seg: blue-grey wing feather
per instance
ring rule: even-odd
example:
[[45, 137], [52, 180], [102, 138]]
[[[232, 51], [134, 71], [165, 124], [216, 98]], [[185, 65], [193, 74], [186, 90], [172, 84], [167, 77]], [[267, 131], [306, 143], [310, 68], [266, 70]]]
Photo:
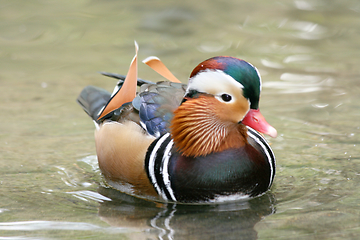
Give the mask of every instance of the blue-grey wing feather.
[[140, 120], [150, 135], [159, 136], [169, 131], [170, 122], [173, 116], [173, 112], [180, 104], [182, 100], [185, 93], [186, 85], [179, 83], [163, 82], [159, 82], [155, 84], [145, 84], [141, 86], [141, 91], [139, 95], [134, 99], [133, 104], [134, 107], [139, 110]]

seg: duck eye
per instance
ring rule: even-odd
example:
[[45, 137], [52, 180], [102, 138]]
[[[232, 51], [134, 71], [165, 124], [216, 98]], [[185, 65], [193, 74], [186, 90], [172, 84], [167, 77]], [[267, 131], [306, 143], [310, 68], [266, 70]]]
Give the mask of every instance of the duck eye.
[[232, 100], [232, 99], [231, 95], [227, 94], [222, 94], [221, 97], [223, 101], [228, 102]]

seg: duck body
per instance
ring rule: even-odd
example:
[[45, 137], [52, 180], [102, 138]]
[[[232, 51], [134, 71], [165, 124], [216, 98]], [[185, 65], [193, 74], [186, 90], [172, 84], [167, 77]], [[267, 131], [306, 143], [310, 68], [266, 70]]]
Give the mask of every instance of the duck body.
[[[202, 62], [193, 70], [188, 84], [165, 82], [152, 83], [147, 81], [137, 80], [140, 89], [131, 102], [124, 103], [105, 114], [101, 114], [113, 100], [115, 95], [124, 93], [124, 77], [114, 74], [106, 74], [121, 80], [112, 95], [101, 89], [89, 86], [84, 89], [78, 98], [78, 102], [96, 123], [95, 141], [100, 169], [106, 181], [114, 188], [132, 195], [157, 201], [188, 203], [204, 203], [229, 201], [262, 195], [271, 187], [275, 174], [275, 157], [265, 138], [251, 127], [262, 129], [264, 133], [275, 136], [277, 131], [266, 123], [260, 127], [256, 125], [263, 118], [257, 116], [259, 98], [261, 87], [261, 79], [255, 67], [240, 59], [228, 57], [217, 57]], [[235, 79], [231, 71], [236, 73]]]
[[[257, 149], [250, 144], [247, 144], [240, 148], [233, 148], [223, 151], [210, 154], [206, 156], [192, 157], [183, 156], [174, 146], [169, 134], [166, 134], [155, 140], [150, 146], [146, 157], [145, 166], [148, 176], [162, 198], [168, 201], [192, 203], [193, 202], [219, 202], [227, 200], [236, 200], [260, 195], [268, 190], [273, 180], [274, 170], [272, 167], [274, 163], [274, 158], [270, 164], [262, 148]], [[160, 155], [152, 158], [151, 153], [156, 146]], [[167, 148], [171, 148], [169, 153], [165, 152]], [[167, 172], [158, 170], [168, 168]], [[253, 140], [249, 139], [252, 144], [257, 144]], [[262, 142], [265, 139], [259, 138]], [[157, 145], [160, 141], [163, 144]], [[255, 131], [250, 128], [249, 131]]]

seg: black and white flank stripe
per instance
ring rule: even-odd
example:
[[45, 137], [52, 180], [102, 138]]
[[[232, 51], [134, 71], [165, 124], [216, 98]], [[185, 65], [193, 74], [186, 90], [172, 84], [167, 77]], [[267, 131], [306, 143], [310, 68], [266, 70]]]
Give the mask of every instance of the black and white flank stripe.
[[[171, 174], [169, 171], [169, 162], [172, 155], [172, 150], [174, 143], [170, 136], [170, 133], [166, 133], [160, 137], [155, 140], [150, 146], [146, 155], [145, 166], [146, 171], [148, 176], [156, 191], [163, 200], [167, 201], [176, 202], [176, 194], [172, 186], [171, 181]], [[253, 129], [248, 126], [248, 135], [258, 147], [265, 155], [267, 160], [270, 167], [270, 177], [268, 187], [269, 189], [272, 184], [274, 179], [275, 173], [275, 158], [274, 154], [269, 145], [263, 136]]]
[[247, 131], [248, 136], [252, 139], [261, 147], [263, 151], [266, 155], [270, 168], [270, 179], [268, 187], [269, 189], [272, 184], [275, 176], [275, 174], [276, 162], [274, 153], [273, 152], [265, 138], [259, 133], [250, 127], [247, 126], [248, 132]]
[[148, 151], [145, 162], [145, 168], [147, 172], [148, 176], [150, 180], [157, 192], [164, 200], [168, 201], [172, 201], [177, 202], [173, 191], [171, 185], [169, 171], [168, 173], [169, 160], [171, 156], [171, 150], [173, 146], [173, 141], [170, 137], [170, 133], [166, 133], [159, 138], [154, 141], [149, 148]]

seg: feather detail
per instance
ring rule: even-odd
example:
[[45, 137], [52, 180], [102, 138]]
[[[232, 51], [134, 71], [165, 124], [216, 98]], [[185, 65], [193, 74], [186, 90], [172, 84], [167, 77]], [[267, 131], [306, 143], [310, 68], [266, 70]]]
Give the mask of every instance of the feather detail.
[[220, 116], [222, 112], [220, 109], [224, 108], [223, 104], [221, 103], [213, 97], [205, 96], [200, 96], [199, 98], [193, 99], [188, 99], [174, 111], [174, 118], [173, 118], [170, 126], [172, 137], [177, 148], [181, 151], [184, 156], [191, 157], [205, 156], [211, 153], [225, 150], [229, 148], [234, 148], [243, 146], [247, 141], [246, 127], [242, 124], [231, 121], [224, 120], [224, 116]]

